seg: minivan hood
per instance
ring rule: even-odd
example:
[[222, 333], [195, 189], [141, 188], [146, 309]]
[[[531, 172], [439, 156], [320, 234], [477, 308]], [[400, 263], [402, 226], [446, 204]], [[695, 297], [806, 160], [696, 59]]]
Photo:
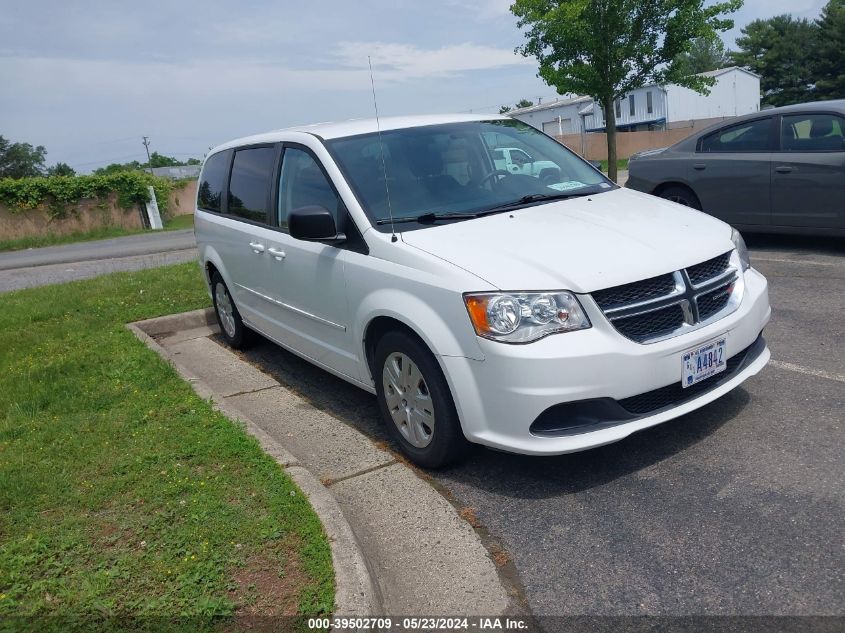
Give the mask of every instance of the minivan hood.
[[462, 268], [502, 290], [568, 290], [585, 293], [663, 274], [707, 260], [733, 248], [730, 226], [705, 214], [653, 196], [625, 189], [618, 189], [605, 193], [538, 205], [509, 212], [402, 233], [404, 242]]

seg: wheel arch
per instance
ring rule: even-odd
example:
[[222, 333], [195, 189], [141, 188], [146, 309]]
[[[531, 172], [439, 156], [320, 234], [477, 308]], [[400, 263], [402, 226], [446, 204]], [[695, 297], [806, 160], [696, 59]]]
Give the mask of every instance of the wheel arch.
[[217, 251], [212, 246], [207, 246], [202, 250], [201, 265], [209, 292], [211, 292], [211, 281], [212, 277], [215, 272], [219, 273], [225, 283], [230, 290], [230, 295], [232, 294], [231, 289], [231, 284], [227, 269]]
[[[388, 298], [383, 291], [373, 294], [366, 303], [379, 308], [368, 311], [363, 309], [358, 313], [362, 315], [356, 322], [362, 324], [356, 338], [360, 343], [361, 357], [366, 375], [362, 375], [363, 382], [374, 381], [378, 375], [373, 366], [375, 348], [380, 337], [385, 333], [392, 330], [404, 331], [419, 341], [431, 352], [441, 369], [454, 396], [455, 386], [447, 368], [442, 360], [442, 356], [461, 356], [479, 360], [484, 358], [467, 316], [467, 320], [465, 336], [460, 336], [455, 327], [449, 327], [444, 319], [427, 304], [411, 294], [405, 293]], [[402, 311], [390, 308], [389, 306], [402, 306]]]
[[364, 329], [363, 347], [367, 367], [373, 380], [376, 374], [374, 365], [375, 359], [375, 350], [380, 339], [387, 333], [393, 331], [401, 331], [414, 338], [425, 346], [436, 358], [438, 356], [431, 347], [416, 330], [406, 323], [393, 316], [383, 315], [378, 315], [371, 319]]
[[660, 184], [650, 193], [658, 197], [663, 197], [664, 192], [673, 187], [685, 190], [691, 195], [695, 203], [694, 208], [703, 209], [701, 199], [696, 190], [692, 187], [690, 183], [679, 180], [671, 180]]
[[654, 187], [650, 192], [652, 195], [659, 196], [662, 192], [671, 187], [680, 187], [688, 190], [698, 197], [690, 183], [680, 179], [673, 179], [671, 180], [663, 181]]

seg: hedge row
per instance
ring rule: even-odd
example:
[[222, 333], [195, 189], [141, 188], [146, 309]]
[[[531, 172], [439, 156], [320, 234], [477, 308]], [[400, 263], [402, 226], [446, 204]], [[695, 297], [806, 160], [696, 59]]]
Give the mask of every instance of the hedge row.
[[64, 218], [82, 199], [93, 198], [103, 201], [112, 193], [116, 194], [118, 206], [127, 209], [148, 201], [148, 186], [153, 186], [161, 214], [166, 215], [169, 195], [175, 184], [170, 180], [138, 171], [128, 171], [107, 175], [55, 176], [15, 179], [0, 179], [0, 203], [6, 206], [13, 213], [21, 213], [44, 205], [52, 218]]

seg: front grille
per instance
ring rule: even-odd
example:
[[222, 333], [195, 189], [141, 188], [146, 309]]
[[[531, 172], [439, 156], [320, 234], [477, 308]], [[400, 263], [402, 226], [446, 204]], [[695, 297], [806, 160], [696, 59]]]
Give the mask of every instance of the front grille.
[[711, 389], [715, 383], [723, 382], [732, 376], [742, 365], [752, 346], [747, 347], [726, 361], [726, 370], [684, 389], [678, 381], [671, 385], [617, 401], [625, 410], [636, 415], [649, 414], [669, 406], [676, 406], [694, 398]]
[[701, 326], [707, 320], [724, 316], [736, 307], [741, 295], [735, 295], [737, 283], [741, 278], [730, 262], [731, 251], [682, 270], [635, 282], [596, 291], [591, 295], [595, 302], [616, 329], [624, 336], [638, 343], [648, 343], [670, 337], [686, 329], [694, 329]]
[[730, 299], [732, 288], [732, 284], [700, 296], [697, 300], [699, 315], [700, 320], [704, 321], [725, 308]]
[[728, 269], [731, 252], [729, 252], [699, 264], [690, 267], [686, 270], [692, 284], [698, 285], [723, 273]]
[[671, 333], [684, 324], [685, 320], [683, 311], [679, 303], [666, 308], [639, 315], [619, 319], [612, 323], [618, 331], [628, 338], [638, 342], [643, 342], [651, 338]]
[[649, 279], [598, 291], [592, 294], [593, 298], [602, 310], [614, 308], [622, 305], [640, 302], [669, 294], [675, 287], [675, 280], [671, 273]]

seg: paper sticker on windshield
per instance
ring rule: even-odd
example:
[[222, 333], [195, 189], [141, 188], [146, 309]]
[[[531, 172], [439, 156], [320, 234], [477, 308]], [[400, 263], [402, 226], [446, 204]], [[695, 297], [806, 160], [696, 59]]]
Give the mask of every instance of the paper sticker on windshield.
[[548, 185], [548, 187], [560, 191], [564, 191], [581, 188], [587, 186], [583, 183], [578, 181], [567, 181]]

